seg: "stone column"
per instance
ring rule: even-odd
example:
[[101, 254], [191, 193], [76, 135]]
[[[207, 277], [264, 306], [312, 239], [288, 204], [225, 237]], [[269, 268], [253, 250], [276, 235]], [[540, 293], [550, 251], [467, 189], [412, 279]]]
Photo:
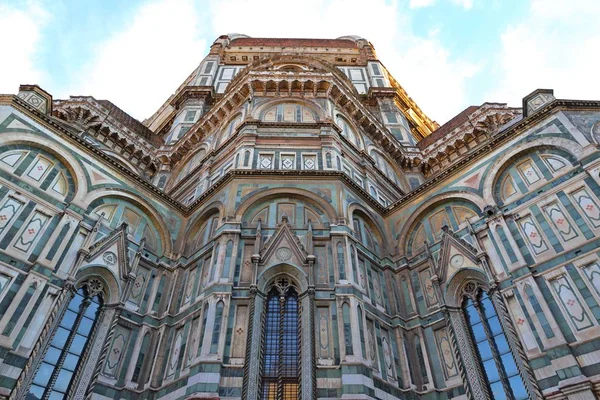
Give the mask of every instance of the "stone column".
[[244, 367], [244, 374], [242, 396], [242, 400], [255, 400], [259, 398], [261, 387], [260, 374], [262, 354], [262, 334], [264, 307], [264, 298], [254, 283], [250, 289], [249, 316], [246, 351], [246, 355]]
[[448, 315], [450, 322], [450, 331], [453, 339], [452, 343], [455, 353], [456, 358], [459, 362], [461, 377], [465, 386], [469, 400], [491, 400], [490, 395], [484, 383], [484, 379], [475, 355], [475, 349], [468, 334], [468, 329], [461, 309], [453, 309], [448, 311]]
[[48, 348], [49, 344], [53, 338], [58, 324], [61, 320], [73, 296], [74, 290], [73, 281], [67, 280], [63, 288], [60, 292], [56, 301], [42, 331], [29, 356], [28, 360], [19, 377], [10, 398], [19, 399], [24, 398], [27, 391]]
[[314, 287], [309, 287], [307, 291], [302, 296], [300, 300], [301, 308], [301, 348], [300, 352], [301, 358], [301, 400], [311, 400], [316, 398], [316, 387], [315, 356], [314, 313], [315, 305], [314, 303], [315, 291]]
[[79, 374], [78, 380], [76, 384], [75, 390], [71, 391], [73, 398], [81, 399], [90, 398], [93, 391], [93, 387], [104, 363], [116, 324], [117, 320], [115, 317], [118, 307], [105, 306], [102, 310], [102, 314], [97, 322], [98, 326], [92, 337], [83, 356], [86, 358], [83, 368]]
[[505, 304], [499, 291], [496, 289], [490, 297], [497, 311], [498, 316], [517, 365], [522, 377], [529, 395], [533, 399], [542, 398], [542, 395], [537, 383], [534, 373], [528, 363], [525, 351], [512, 322], [509, 312]]

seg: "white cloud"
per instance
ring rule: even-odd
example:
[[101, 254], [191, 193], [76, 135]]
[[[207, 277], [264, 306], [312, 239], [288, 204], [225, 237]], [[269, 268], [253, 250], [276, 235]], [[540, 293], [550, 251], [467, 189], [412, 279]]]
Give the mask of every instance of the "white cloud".
[[394, 76], [428, 116], [443, 123], [469, 105], [465, 88], [467, 79], [480, 70], [479, 65], [466, 60], [457, 60], [443, 46], [434, 31], [426, 37], [419, 37], [413, 31], [406, 10], [399, 9], [397, 2], [374, 0], [369, 2], [367, 19], [363, 0], [307, 0], [294, 10], [294, 23], [281, 14], [281, 2], [272, 0], [261, 0], [249, 2], [238, 0], [216, 0], [211, 3], [211, 17], [215, 36], [231, 32], [243, 33], [255, 37], [297, 37], [330, 38], [353, 34], [365, 37], [375, 46], [378, 56]]
[[305, 0], [302, 7], [294, 8], [293, 21], [281, 15], [281, 2], [274, 0], [215, 0], [207, 2], [155, 0], [140, 7], [125, 28], [95, 46], [92, 58], [81, 69], [79, 76], [74, 77], [71, 87], [54, 94], [56, 98], [72, 95], [91, 95], [99, 99], [108, 99], [141, 121], [153, 114], [196, 67], [207, 52], [209, 42], [222, 34], [236, 32], [255, 37], [293, 37], [331, 38], [355, 34], [366, 38], [373, 43], [380, 58], [408, 93], [431, 118], [443, 122], [457, 114], [468, 104], [465, 87], [467, 79], [479, 71], [479, 66], [467, 60], [457, 60], [442, 44], [435, 30], [424, 38], [414, 33], [406, 8], [400, 10], [397, 1], [370, 0], [368, 10], [369, 18], [365, 18], [365, 9], [363, 0]]
[[0, 3], [0, 36], [2, 40], [2, 48], [3, 60], [0, 64], [0, 93], [16, 94], [19, 84], [41, 84], [44, 77], [43, 73], [36, 64], [36, 55], [39, 49], [39, 44], [42, 30], [51, 16], [39, 5], [29, 1], [21, 8], [12, 7], [7, 4]]
[[413, 9], [416, 8], [428, 7], [433, 5], [435, 4], [435, 0], [410, 0], [409, 3], [409, 8]]
[[473, 0], [452, 0], [452, 3], [465, 9], [466, 10], [468, 10], [472, 8], [473, 6]]
[[206, 41], [201, 36], [202, 18], [191, 0], [172, 1], [161, 0], [148, 3], [139, 8], [129, 24], [121, 31], [116, 33], [95, 48], [94, 56], [82, 69], [82, 73], [75, 80], [70, 88], [56, 95], [64, 96], [77, 94], [91, 95], [98, 99], [108, 99], [135, 117], [141, 120], [148, 117], [159, 108], [197, 66], [206, 53]]
[[491, 100], [508, 102], [512, 105], [519, 105], [523, 97], [537, 88], [550, 88], [555, 90], [555, 95], [559, 98], [600, 99], [600, 81], [597, 77], [597, 70], [600, 63], [600, 27], [597, 22], [597, 17], [600, 13], [600, 3], [596, 0], [558, 0], [550, 4], [543, 0], [532, 0], [529, 15], [518, 24], [507, 28], [502, 35], [502, 50], [500, 54], [498, 73], [500, 77], [495, 90], [488, 96]]

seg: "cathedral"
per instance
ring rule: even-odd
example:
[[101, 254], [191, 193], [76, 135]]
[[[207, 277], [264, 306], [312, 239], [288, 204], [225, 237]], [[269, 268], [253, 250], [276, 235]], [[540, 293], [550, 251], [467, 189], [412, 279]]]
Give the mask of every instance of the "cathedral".
[[371, 42], [355, 35], [331, 39], [253, 38], [239, 33], [217, 37], [205, 58], [154, 114], [140, 122], [109, 101], [81, 95], [59, 100], [36, 84], [22, 84], [16, 94], [0, 94], [0, 399], [187, 400], [335, 400], [494, 400], [583, 400], [600, 398], [600, 101], [558, 100], [551, 89], [538, 89], [525, 96], [519, 109], [491, 102], [469, 107], [441, 126], [427, 116], [380, 61]]

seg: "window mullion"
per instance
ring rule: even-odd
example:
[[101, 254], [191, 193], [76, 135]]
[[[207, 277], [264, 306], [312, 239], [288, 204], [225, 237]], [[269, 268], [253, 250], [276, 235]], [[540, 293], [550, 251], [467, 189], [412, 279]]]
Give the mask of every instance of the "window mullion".
[[277, 373], [277, 399], [283, 399], [283, 378], [284, 348], [284, 335], [285, 311], [285, 307], [286, 299], [283, 294], [279, 296], [280, 308], [280, 316], [278, 338], [278, 351], [279, 359]]
[[85, 297], [82, 302], [80, 306], [79, 312], [75, 320], [70, 334], [62, 349], [61, 354], [57, 362], [43, 397], [43, 400], [47, 400], [54, 387], [55, 384], [62, 367], [67, 356], [72, 343], [76, 335], [86, 310], [91, 303], [91, 299], [89, 297]]
[[[487, 340], [489, 344], [496, 366], [500, 375], [500, 380], [507, 396], [510, 400], [514, 400], [514, 397], [512, 393], [512, 390], [508, 384], [508, 379], [506, 376], [502, 362], [497, 350], [493, 337], [489, 328], [487, 318], [482, 308], [480, 300], [475, 300], [473, 303], [482, 322], [482, 326], [486, 335]], [[490, 383], [488, 381], [488, 386]]]

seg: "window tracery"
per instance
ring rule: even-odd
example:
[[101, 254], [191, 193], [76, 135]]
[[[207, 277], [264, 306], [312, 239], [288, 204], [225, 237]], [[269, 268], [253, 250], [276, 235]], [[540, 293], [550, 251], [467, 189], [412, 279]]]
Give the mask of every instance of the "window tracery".
[[54, 336], [36, 373], [26, 398], [32, 400], [45, 398], [54, 399], [60, 399], [67, 398], [74, 377], [83, 362], [83, 355], [92, 334], [103, 304], [102, 295], [104, 289], [101, 280], [94, 278], [89, 280], [81, 287], [77, 291], [72, 298], [61, 320], [56, 329]]
[[261, 399], [266, 400], [274, 399], [297, 400], [300, 391], [299, 378], [300, 364], [299, 351], [300, 353], [299, 307], [297, 290], [286, 277], [280, 277], [274, 283], [269, 292], [266, 303], [264, 336], [263, 343], [264, 353], [262, 369], [262, 388]]
[[524, 400], [529, 398], [524, 382], [519, 372], [516, 362], [501, 324], [500, 318], [489, 295], [474, 282], [469, 282], [463, 288], [463, 310], [471, 339], [475, 347], [486, 385], [490, 391], [492, 398], [516, 400]]

